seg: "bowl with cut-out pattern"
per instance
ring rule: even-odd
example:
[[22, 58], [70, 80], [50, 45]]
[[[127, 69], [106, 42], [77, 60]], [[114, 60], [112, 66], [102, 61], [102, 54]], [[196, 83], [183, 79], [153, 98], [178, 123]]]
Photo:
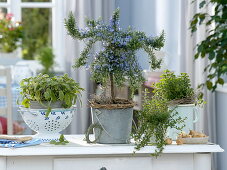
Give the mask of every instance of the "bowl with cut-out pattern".
[[21, 114], [23, 119], [28, 126], [30, 128], [37, 133], [34, 137], [34, 138], [38, 138], [42, 140], [44, 142], [49, 142], [52, 140], [58, 140], [60, 136], [59, 132], [60, 132], [69, 126], [69, 125], [72, 121], [76, 107], [74, 106], [72, 107], [67, 109], [61, 108], [57, 108], [51, 109], [51, 111], [48, 116], [46, 116], [47, 110], [48, 109], [33, 109], [21, 107], [20, 106], [19, 111]]

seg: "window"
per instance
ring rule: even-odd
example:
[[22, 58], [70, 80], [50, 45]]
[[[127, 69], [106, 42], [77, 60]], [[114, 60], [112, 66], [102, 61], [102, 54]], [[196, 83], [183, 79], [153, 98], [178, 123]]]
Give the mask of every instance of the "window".
[[35, 56], [34, 51], [38, 50], [44, 46], [52, 46], [52, 10], [49, 8], [23, 8], [22, 11], [22, 18], [24, 33], [24, 38], [22, 44], [22, 48], [23, 58], [26, 59], [33, 59]]
[[63, 60], [64, 62], [63, 46], [63, 42], [64, 26], [63, 22], [64, 22], [63, 14], [64, 0], [0, 0], [0, 17], [6, 13], [12, 13], [16, 21], [21, 21], [25, 32], [25, 37], [22, 43], [22, 54], [25, 59], [34, 59], [35, 51], [44, 46], [50, 46], [53, 48], [56, 58], [56, 62], [58, 66], [62, 69], [64, 69]]

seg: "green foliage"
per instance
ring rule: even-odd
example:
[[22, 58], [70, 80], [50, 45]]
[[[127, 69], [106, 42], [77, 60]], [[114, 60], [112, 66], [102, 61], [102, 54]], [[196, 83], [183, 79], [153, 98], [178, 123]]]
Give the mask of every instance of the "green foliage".
[[53, 70], [54, 61], [54, 57], [55, 57], [53, 53], [52, 48], [48, 47], [44, 47], [40, 49], [37, 56], [36, 57], [36, 58], [40, 63], [43, 67], [43, 71], [42, 69], [41, 73], [50, 75]]
[[148, 99], [145, 94], [145, 99], [142, 110], [138, 112], [137, 118], [138, 116], [138, 127], [135, 133], [133, 136], [135, 140], [136, 144], [136, 150], [138, 150], [147, 145], [152, 144], [150, 141], [153, 139], [157, 148], [154, 154], [151, 155], [158, 157], [162, 152], [166, 144], [165, 140], [167, 136], [166, 135], [167, 129], [170, 128], [177, 128], [175, 129], [180, 130], [185, 126], [179, 127], [175, 125], [179, 123], [179, 124], [185, 122], [182, 118], [177, 116], [178, 113], [168, 109], [168, 101], [165, 99], [158, 96], [153, 97], [153, 99]]
[[[69, 16], [65, 21], [65, 25], [68, 31], [68, 34], [72, 36], [73, 38], [81, 40], [85, 40], [86, 45], [84, 49], [81, 53], [81, 57], [76, 60], [75, 65], [76, 68], [84, 66], [90, 65], [92, 74], [92, 77], [95, 81], [107, 85], [109, 81], [111, 85], [111, 92], [113, 91], [114, 85], [122, 86], [127, 80], [132, 90], [140, 86], [144, 79], [142, 75], [142, 70], [138, 63], [136, 55], [136, 50], [142, 49], [146, 51], [150, 57], [150, 64], [153, 69], [160, 68], [161, 60], [157, 60], [152, 50], [159, 50], [164, 44], [164, 32], [158, 37], [147, 37], [144, 32], [137, 31], [133, 31], [130, 27], [126, 30], [122, 30], [119, 26], [119, 8], [113, 14], [110, 20], [109, 24], [105, 24], [102, 20], [87, 20], [86, 23], [87, 27], [84, 29], [79, 29], [77, 25], [74, 17], [71, 12]], [[101, 42], [102, 46], [102, 50], [92, 54], [92, 46], [97, 42]], [[114, 98], [113, 92], [112, 95], [112, 98]]]
[[155, 95], [163, 96], [163, 97], [169, 101], [178, 100], [189, 102], [190, 103], [180, 103], [183, 104], [191, 104], [195, 102], [195, 94], [194, 90], [191, 86], [190, 80], [188, 75], [186, 74], [188, 73], [182, 73], [178, 76], [168, 70], [166, 70], [164, 74], [161, 75], [162, 79], [157, 83], [154, 86], [155, 90], [154, 91]]
[[13, 14], [7, 14], [4, 19], [0, 19], [0, 51], [8, 53], [12, 52], [18, 48], [18, 43], [23, 37], [23, 30], [22, 25], [18, 22], [17, 22], [12, 21]]
[[65, 145], [70, 142], [66, 140], [63, 134], [62, 133], [59, 139], [59, 141], [52, 140], [51, 139], [50, 144], [59, 145]]
[[201, 85], [202, 86], [206, 85], [208, 89], [214, 91], [217, 87], [218, 84], [223, 85], [224, 81], [222, 78], [223, 75], [227, 74], [227, 0], [213, 0], [207, 1], [203, 0], [200, 4], [201, 9], [210, 4], [215, 6], [214, 14], [212, 15], [202, 12], [195, 14], [190, 24], [190, 28], [192, 33], [197, 31], [198, 26], [204, 24], [208, 27], [214, 28], [210, 30], [208, 28], [206, 32], [210, 35], [206, 39], [200, 42], [197, 46], [197, 52], [194, 57], [196, 59], [200, 57], [203, 58], [207, 57], [211, 62], [211, 63], [207, 65], [204, 71], [207, 71], [208, 73], [206, 82]]
[[[49, 102], [51, 104], [52, 102], [61, 101], [63, 102], [62, 107], [65, 108], [69, 108], [76, 103], [77, 98], [83, 89], [71, 78], [66, 74], [62, 76], [49, 77], [48, 75], [44, 74], [40, 74], [37, 76], [24, 79], [20, 82], [20, 86], [22, 101], [21, 103], [24, 107], [29, 108], [30, 106], [30, 101], [36, 101], [41, 104], [45, 101]], [[48, 106], [48, 110], [50, 111], [50, 106]]]
[[[35, 58], [35, 55], [39, 49], [46, 46], [51, 45], [51, 31], [50, 33], [51, 27], [52, 16], [51, 13], [51, 9], [47, 8], [23, 8], [22, 11], [22, 18], [24, 29], [24, 37], [22, 41], [22, 50], [23, 58], [26, 59], [30, 60]], [[40, 2], [44, 0], [37, 0], [35, 1]], [[30, 0], [26, 0], [26, 2], [30, 2]]]

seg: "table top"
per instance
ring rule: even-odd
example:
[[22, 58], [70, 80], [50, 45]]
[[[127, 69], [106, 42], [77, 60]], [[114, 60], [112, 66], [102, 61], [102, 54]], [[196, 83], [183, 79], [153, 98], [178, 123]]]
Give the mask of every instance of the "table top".
[[[66, 138], [70, 143], [66, 145], [52, 145], [48, 143], [43, 143], [40, 145], [21, 148], [0, 148], [0, 156], [64, 156], [70, 156], [75, 155], [73, 156], [100, 155], [133, 155], [133, 151], [135, 151], [134, 147], [135, 147], [134, 143], [128, 144], [89, 144], [84, 141], [84, 135], [65, 135]], [[225, 151], [218, 145], [214, 144], [207, 144], [179, 145], [174, 144], [170, 145], [167, 145], [164, 150], [163, 153], [167, 154], [172, 153], [177, 153], [181, 154], [186, 153], [204, 153], [221, 152]], [[146, 146], [134, 154], [138, 155], [148, 155], [155, 152], [155, 146]]]

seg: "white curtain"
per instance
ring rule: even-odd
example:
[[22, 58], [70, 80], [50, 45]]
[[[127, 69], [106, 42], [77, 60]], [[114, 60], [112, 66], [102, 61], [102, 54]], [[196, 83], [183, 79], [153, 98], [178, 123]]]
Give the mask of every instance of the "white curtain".
[[[207, 36], [206, 31], [207, 28], [204, 25], [199, 27], [196, 33], [192, 35], [190, 29], [190, 22], [195, 14], [199, 11], [199, 5], [202, 0], [196, 0], [193, 4], [191, 0], [151, 0], [153, 1], [145, 0], [141, 0], [139, 3], [146, 5], [151, 5], [155, 6], [155, 10], [151, 11], [147, 10], [144, 11], [137, 6], [133, 7], [137, 9], [139, 15], [146, 17], [147, 21], [150, 20], [150, 21], [156, 29], [154, 32], [158, 33], [164, 29], [166, 37], [165, 45], [163, 50], [166, 54], [166, 60], [167, 68], [176, 72], [176, 73], [183, 72], [188, 73], [190, 77], [192, 82], [192, 86], [195, 88], [206, 80], [206, 73], [204, 73], [204, 69], [208, 62], [208, 59], [200, 59], [194, 60], [195, 50], [197, 44]], [[214, 94], [209, 91], [204, 90], [205, 100], [207, 103], [201, 111], [200, 120], [195, 127], [199, 131], [203, 131], [210, 136], [212, 142], [216, 141], [215, 117], [214, 100]], [[212, 8], [213, 7], [209, 6], [204, 9], [203, 13], [204, 12], [212, 13]], [[134, 24], [137, 28], [140, 21], [134, 21]], [[140, 29], [145, 29], [146, 25], [140, 25]], [[133, 4], [137, 0], [132, 0]]]
[[[207, 66], [208, 62], [207, 58], [194, 60], [194, 56], [196, 51], [196, 45], [200, 42], [205, 39], [207, 35], [206, 31], [207, 27], [203, 25], [199, 27], [196, 33], [191, 34], [189, 29], [190, 25], [190, 21], [197, 12], [201, 12], [199, 9], [199, 4], [202, 0], [197, 0], [193, 4], [191, 0], [181, 1], [181, 20], [180, 27], [181, 25], [180, 34], [180, 39], [179, 43], [180, 47], [180, 72], [187, 72], [190, 76], [192, 81], [192, 85], [196, 88], [200, 84], [206, 82], [206, 74], [204, 71], [205, 66]], [[205, 101], [207, 102], [201, 110], [200, 121], [196, 125], [196, 129], [199, 131], [203, 131], [210, 136], [210, 141], [216, 143], [216, 125], [215, 100], [214, 93], [212, 93], [206, 89], [203, 90]], [[208, 6], [201, 11], [203, 12], [212, 13], [213, 6]], [[216, 164], [216, 154], [213, 159], [213, 169], [217, 169]]]
[[[192, 5], [191, 1], [181, 1], [181, 23], [180, 42], [179, 40], [180, 48], [180, 68], [181, 72], [187, 72], [190, 76], [192, 80], [192, 85], [196, 88], [200, 84], [206, 81], [206, 73], [203, 71], [208, 62], [207, 58], [194, 60], [194, 56], [196, 51], [196, 45], [200, 42], [206, 38], [207, 34], [205, 25], [199, 27], [196, 33], [191, 34], [189, 29], [190, 25], [190, 21], [194, 15], [194, 14], [198, 12], [199, 5], [200, 1], [196, 1]], [[203, 131], [211, 136], [212, 142], [215, 142], [215, 121], [214, 97], [212, 93], [204, 88], [203, 94], [204, 92], [205, 98], [207, 103], [202, 110], [202, 114], [200, 116], [200, 121], [197, 125], [196, 130]], [[209, 6], [202, 12], [206, 12], [210, 13], [213, 8]]]
[[[85, 132], [90, 122], [90, 112], [88, 100], [93, 92], [93, 88], [92, 83], [90, 79], [90, 73], [88, 69], [84, 68], [76, 69], [72, 68], [76, 58], [78, 58], [82, 49], [85, 47], [83, 41], [74, 40], [68, 35], [66, 35], [65, 52], [66, 67], [68, 74], [76, 80], [85, 90], [82, 94], [81, 101], [82, 105], [80, 105], [78, 101], [77, 110], [72, 123], [70, 127], [66, 131], [66, 133], [75, 134], [81, 134]], [[72, 11], [76, 19], [77, 24], [81, 28], [85, 28], [85, 19], [88, 18], [97, 19], [101, 16], [106, 22], [111, 15], [115, 7], [115, 1], [111, 0], [105, 1], [107, 0], [66, 0], [65, 3], [66, 9], [65, 14], [65, 18], [67, 17], [70, 11]], [[95, 48], [96, 50], [99, 49], [98, 44]]]

